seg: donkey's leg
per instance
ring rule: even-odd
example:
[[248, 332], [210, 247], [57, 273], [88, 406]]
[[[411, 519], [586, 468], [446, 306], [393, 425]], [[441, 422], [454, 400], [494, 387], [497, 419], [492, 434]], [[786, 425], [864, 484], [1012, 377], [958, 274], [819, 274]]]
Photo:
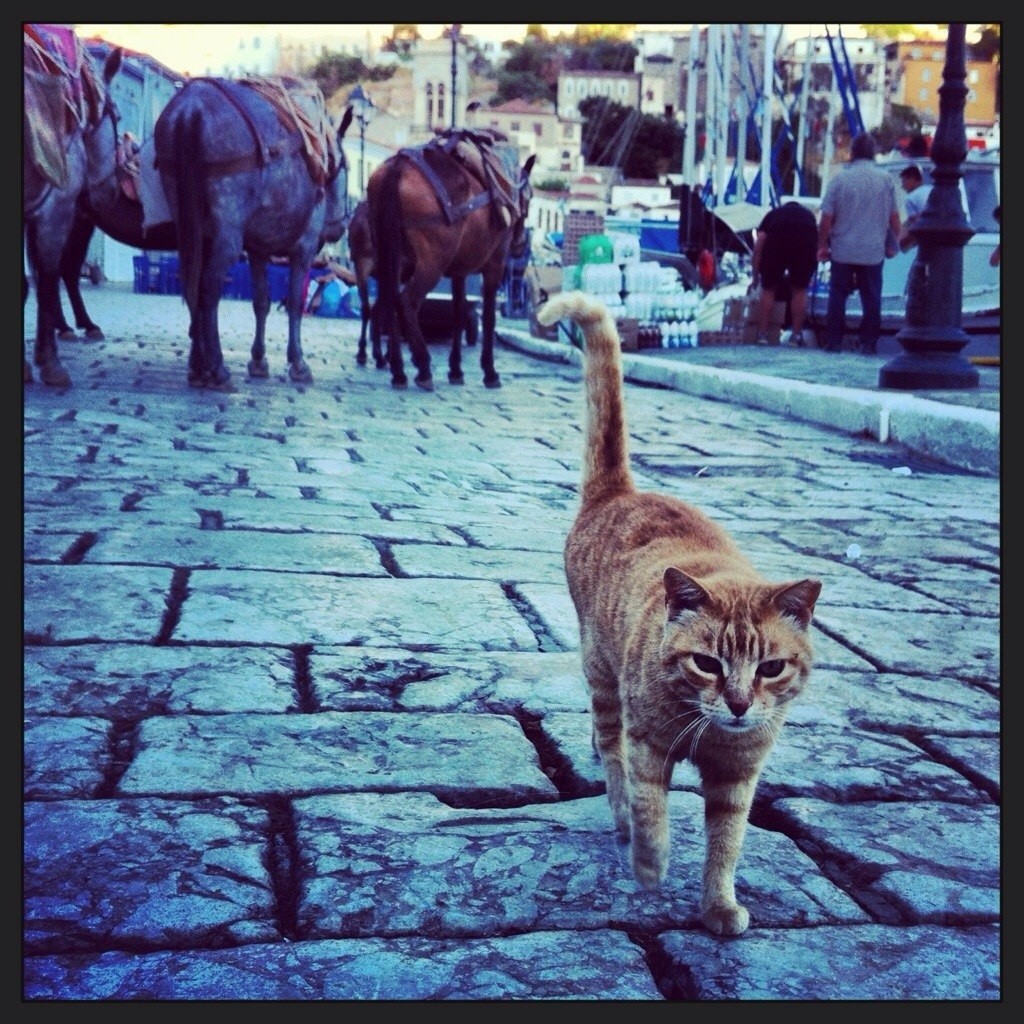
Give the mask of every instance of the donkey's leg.
[[458, 384], [464, 383], [464, 376], [461, 365], [461, 341], [465, 320], [465, 312], [466, 278], [454, 275], [451, 279], [451, 286], [453, 313], [452, 340], [449, 356], [449, 369], [448, 378], [451, 383]]
[[[357, 351], [357, 364], [364, 367], [367, 362], [367, 341], [369, 333], [371, 314], [368, 285], [358, 265], [356, 268], [357, 286], [360, 302], [360, 317], [361, 323]], [[380, 366], [379, 339], [375, 339], [373, 347], [374, 356]]]
[[489, 388], [497, 388], [501, 386], [500, 378], [494, 367], [494, 339], [496, 319], [496, 295], [502, 272], [500, 263], [497, 268], [485, 268], [483, 275], [482, 335], [480, 361], [485, 386]]
[[414, 273], [400, 294], [400, 311], [403, 321], [403, 333], [409, 343], [411, 358], [418, 371], [414, 380], [418, 387], [429, 391], [433, 389], [429, 352], [425, 338], [420, 328], [418, 318], [419, 310], [425, 297], [436, 284], [439, 278], [428, 280]]
[[198, 320], [200, 327], [201, 348], [205, 365], [204, 384], [209, 389], [230, 392], [235, 390], [230, 373], [224, 362], [219, 334], [218, 311], [224, 280], [238, 253], [242, 251], [239, 238], [227, 241], [220, 237], [204, 244], [204, 261], [200, 278]]
[[[81, 292], [81, 271], [95, 227], [91, 221], [84, 219], [80, 214], [76, 216], [61, 258], [61, 277], [64, 283], [73, 312], [77, 328], [86, 332], [86, 337], [92, 340], [104, 340], [103, 330], [91, 320], [85, 306]], [[62, 329], [58, 337], [74, 336], [65, 322], [58, 300], [59, 320], [69, 333], [65, 335]]]
[[387, 367], [388, 363], [383, 341], [380, 315], [375, 300], [369, 307], [369, 328], [371, 344], [376, 366], [379, 370]]
[[[36, 281], [37, 325], [34, 354], [34, 361], [39, 370], [40, 379], [47, 385], [59, 387], [69, 386], [72, 381], [57, 355], [55, 311], [59, 305], [59, 267], [61, 254], [66, 237], [66, 232], [40, 230], [41, 226], [37, 220], [28, 224], [26, 232], [26, 245], [29, 261]], [[26, 367], [25, 378], [29, 378], [31, 371]]]
[[299, 383], [313, 383], [312, 372], [303, 355], [301, 343], [302, 299], [307, 274], [317, 251], [311, 246], [309, 251], [291, 254], [289, 265], [289, 293], [287, 307], [288, 329], [287, 359], [289, 366], [289, 375], [292, 380]]
[[269, 287], [267, 272], [267, 257], [249, 252], [249, 263], [253, 294], [252, 302], [255, 318], [255, 329], [248, 369], [249, 376], [255, 378], [267, 378], [269, 374], [269, 366], [265, 356], [265, 330], [270, 308]]

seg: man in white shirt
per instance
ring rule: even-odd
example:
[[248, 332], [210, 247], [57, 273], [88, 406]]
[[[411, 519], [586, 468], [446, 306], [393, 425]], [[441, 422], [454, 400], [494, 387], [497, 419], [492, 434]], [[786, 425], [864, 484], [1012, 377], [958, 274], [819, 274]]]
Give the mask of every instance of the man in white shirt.
[[910, 164], [900, 172], [901, 184], [906, 194], [904, 202], [906, 214], [903, 233], [900, 243], [901, 250], [905, 251], [913, 246], [916, 242], [912, 234], [913, 225], [923, 211], [932, 188], [932, 184], [924, 182], [922, 172], [918, 164]]

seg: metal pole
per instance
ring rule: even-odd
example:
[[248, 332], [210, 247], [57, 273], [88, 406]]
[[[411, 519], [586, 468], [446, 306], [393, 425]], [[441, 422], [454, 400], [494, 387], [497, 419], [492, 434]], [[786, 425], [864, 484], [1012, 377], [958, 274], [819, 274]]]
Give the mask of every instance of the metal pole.
[[771, 206], [771, 147], [774, 74], [774, 36], [771, 25], [763, 24], [764, 34], [763, 77], [762, 89], [764, 106], [761, 127], [761, 147], [760, 206]]
[[720, 85], [721, 92], [719, 107], [720, 114], [718, 164], [716, 171], [716, 179], [721, 189], [721, 200], [724, 204], [727, 179], [726, 173], [732, 106], [732, 101], [733, 25], [724, 25], [722, 31], [722, 75]]
[[705, 77], [705, 142], [703, 162], [703, 173], [706, 181], [710, 180], [711, 186], [710, 206], [717, 205], [718, 184], [715, 180], [715, 167], [717, 159], [717, 143], [716, 138], [718, 129], [717, 102], [717, 94], [719, 51], [719, 25], [713, 23], [707, 27], [707, 41]]
[[800, 171], [799, 177], [799, 194], [804, 195], [806, 191], [806, 171], [804, 159], [805, 141], [808, 135], [808, 126], [806, 122], [808, 101], [810, 65], [810, 57], [812, 45], [812, 38], [809, 34], [805, 39], [805, 50], [799, 107], [799, 132], [797, 142], [796, 164]]
[[459, 33], [461, 25], [453, 22], [451, 36], [451, 108], [450, 125], [453, 130], [456, 126], [457, 102], [457, 48]]
[[748, 134], [748, 119], [751, 108], [750, 93], [748, 86], [750, 58], [750, 33], [749, 24], [741, 24], [740, 54], [738, 64], [739, 68], [740, 90], [738, 96], [736, 169], [737, 173], [737, 201], [745, 201], [747, 196], [746, 165], [746, 158]]
[[366, 121], [365, 112], [360, 112], [358, 117], [360, 133], [360, 173], [359, 177], [360, 187], [360, 196], [365, 198], [365, 129]]
[[949, 24], [942, 84], [939, 88], [939, 119], [931, 149], [933, 187], [913, 232], [919, 247], [909, 275], [905, 327], [896, 336], [904, 351], [879, 369], [879, 387], [900, 389], [973, 388], [979, 386], [979, 371], [959, 353], [970, 339], [961, 327], [963, 284], [963, 248], [973, 234], [960, 200], [961, 165], [968, 154], [964, 116], [966, 98], [965, 23]]
[[821, 194], [823, 197], [830, 178], [834, 153], [834, 136], [835, 114], [838, 101], [838, 92], [835, 67], [830, 65], [831, 84], [824, 142], [824, 153], [821, 171]]
[[686, 99], [686, 132], [684, 137], [683, 160], [683, 183], [688, 186], [698, 184], [695, 177], [696, 115], [696, 105], [698, 81], [697, 69], [700, 32], [698, 25], [694, 24], [691, 27], [688, 60]]

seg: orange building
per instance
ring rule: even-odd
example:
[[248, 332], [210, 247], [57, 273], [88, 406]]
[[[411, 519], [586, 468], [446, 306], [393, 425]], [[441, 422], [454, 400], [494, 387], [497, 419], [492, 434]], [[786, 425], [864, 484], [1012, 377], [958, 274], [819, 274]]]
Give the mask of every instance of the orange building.
[[[918, 112], [926, 123], [935, 123], [939, 115], [939, 88], [943, 82], [943, 70], [946, 54], [945, 41], [928, 41], [896, 42], [895, 80], [891, 94], [892, 101], [909, 107]], [[968, 126], [990, 127], [997, 122], [997, 84], [999, 65], [995, 62], [966, 60], [966, 83], [968, 91], [965, 103], [964, 120]]]

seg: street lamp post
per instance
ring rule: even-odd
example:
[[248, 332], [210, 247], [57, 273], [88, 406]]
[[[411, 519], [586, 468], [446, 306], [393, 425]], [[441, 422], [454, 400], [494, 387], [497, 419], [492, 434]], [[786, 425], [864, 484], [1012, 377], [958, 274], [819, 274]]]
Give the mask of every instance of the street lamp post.
[[959, 351], [970, 341], [961, 326], [963, 283], [963, 248], [974, 232], [968, 222], [960, 198], [961, 165], [967, 153], [964, 113], [967, 92], [965, 58], [965, 24], [949, 24], [942, 84], [939, 88], [939, 118], [931, 150], [933, 185], [923, 211], [913, 229], [919, 247], [909, 275], [905, 326], [896, 336], [904, 351], [885, 364], [879, 371], [879, 387], [898, 389], [970, 388], [979, 386], [979, 372]]
[[361, 198], [365, 196], [365, 128], [371, 117], [371, 112], [375, 107], [371, 99], [359, 83], [348, 95], [348, 102], [354, 107], [354, 114], [359, 126], [360, 157], [359, 168], [359, 185]]

